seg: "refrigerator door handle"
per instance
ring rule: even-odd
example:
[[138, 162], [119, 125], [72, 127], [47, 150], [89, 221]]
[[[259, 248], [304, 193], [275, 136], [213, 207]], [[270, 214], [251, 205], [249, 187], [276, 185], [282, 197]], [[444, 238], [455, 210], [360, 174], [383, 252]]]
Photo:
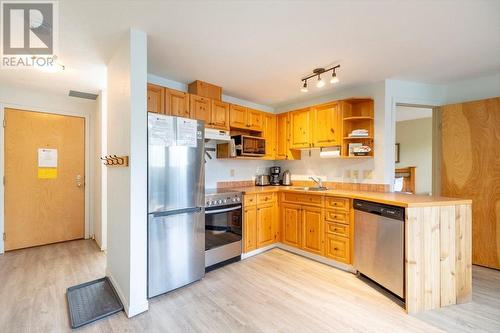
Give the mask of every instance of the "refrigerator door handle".
[[191, 207], [193, 208], [189, 208], [174, 210], [170, 211], [158, 212], [150, 213], [154, 216], [152, 217], [161, 217], [173, 215], [189, 213], [194, 213], [201, 212], [203, 209], [203, 207]]

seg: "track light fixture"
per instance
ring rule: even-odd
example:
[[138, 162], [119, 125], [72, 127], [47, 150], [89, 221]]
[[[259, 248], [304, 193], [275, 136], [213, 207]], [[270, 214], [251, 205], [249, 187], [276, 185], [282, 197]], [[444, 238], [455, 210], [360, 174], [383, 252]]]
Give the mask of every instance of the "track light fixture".
[[308, 80], [317, 76], [318, 80], [316, 84], [317, 88], [321, 88], [325, 86], [325, 81], [321, 78], [321, 74], [323, 74], [327, 72], [332, 71], [332, 76], [330, 80], [330, 84], [335, 84], [339, 82], [339, 80], [336, 74], [336, 69], [341, 67], [339, 66], [341, 65], [337, 65], [330, 68], [324, 69], [326, 68], [317, 68], [312, 71], [314, 72], [301, 80], [303, 82], [304, 82], [302, 87], [301, 88], [301, 92], [308, 92], [307, 84], [307, 80]]

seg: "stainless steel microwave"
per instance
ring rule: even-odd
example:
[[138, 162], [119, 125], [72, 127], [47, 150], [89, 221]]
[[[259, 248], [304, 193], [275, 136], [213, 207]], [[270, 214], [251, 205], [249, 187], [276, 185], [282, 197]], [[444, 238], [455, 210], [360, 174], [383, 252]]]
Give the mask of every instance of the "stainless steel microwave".
[[265, 139], [261, 137], [258, 137], [246, 135], [237, 135], [230, 137], [234, 140], [236, 151], [236, 156], [251, 156], [260, 157], [265, 155]]

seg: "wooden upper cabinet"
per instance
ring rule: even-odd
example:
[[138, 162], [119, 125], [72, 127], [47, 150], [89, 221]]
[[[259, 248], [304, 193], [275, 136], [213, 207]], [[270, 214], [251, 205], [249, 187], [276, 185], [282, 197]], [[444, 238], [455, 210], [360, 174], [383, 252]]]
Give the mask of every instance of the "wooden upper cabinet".
[[189, 94], [179, 91], [171, 89], [165, 88], [165, 113], [168, 115], [190, 118], [191, 117], [189, 107]]
[[303, 148], [307, 148], [312, 146], [311, 139], [311, 125], [312, 127], [311, 114], [309, 108], [305, 108], [307, 109], [303, 109], [290, 112], [290, 128], [291, 132], [290, 139], [290, 148], [293, 149]]
[[311, 109], [313, 126], [312, 135], [313, 140], [312, 143], [314, 147], [328, 147], [341, 145], [342, 119], [339, 103], [335, 102], [317, 106]]
[[247, 125], [248, 129], [256, 131], [262, 131], [263, 127], [263, 112], [260, 111], [247, 108]]
[[163, 87], [152, 84], [147, 84], [147, 111], [150, 112], [165, 114], [165, 88]]
[[238, 105], [232, 104], [230, 104], [230, 127], [245, 129], [247, 129], [248, 128], [247, 123], [247, 109], [244, 107]]
[[211, 123], [211, 100], [208, 98], [196, 95], [190, 94], [190, 112], [191, 118], [204, 121], [206, 125]]
[[211, 100], [211, 120], [207, 127], [215, 128], [225, 130], [229, 130], [229, 111], [230, 105], [227, 103], [215, 100]]
[[302, 249], [321, 255], [323, 254], [323, 225], [324, 225], [322, 208], [302, 206]]
[[266, 146], [266, 153], [264, 158], [274, 160], [276, 155], [276, 115], [268, 113], [263, 114], [263, 119], [262, 136], [265, 140]]
[[283, 113], [276, 115], [276, 151], [275, 160], [299, 160], [301, 156], [300, 151], [292, 151], [289, 149], [290, 145], [290, 124], [289, 120], [290, 116], [289, 113]]
[[300, 205], [289, 204], [283, 203], [281, 206], [281, 224], [282, 228], [281, 241], [285, 244], [290, 245], [296, 247], [301, 247], [301, 217], [302, 209]]

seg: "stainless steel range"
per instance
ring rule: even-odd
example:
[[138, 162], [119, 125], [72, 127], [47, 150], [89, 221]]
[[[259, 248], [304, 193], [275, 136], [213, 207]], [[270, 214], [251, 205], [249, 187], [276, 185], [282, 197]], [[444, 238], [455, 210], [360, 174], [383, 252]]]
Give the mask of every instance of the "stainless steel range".
[[242, 244], [242, 192], [214, 190], [207, 190], [205, 193], [205, 266], [207, 270], [215, 268], [231, 262], [241, 260]]

